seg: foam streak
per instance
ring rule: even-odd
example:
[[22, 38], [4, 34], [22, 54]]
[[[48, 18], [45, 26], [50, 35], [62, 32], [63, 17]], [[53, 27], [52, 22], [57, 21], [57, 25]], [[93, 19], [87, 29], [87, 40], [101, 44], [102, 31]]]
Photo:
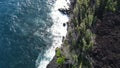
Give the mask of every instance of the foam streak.
[[53, 37], [52, 41], [53, 40], [52, 46], [45, 52], [44, 56], [47, 58], [49, 58], [49, 60], [45, 59], [42, 59], [42, 60], [39, 65], [38, 68], [46, 68], [46, 67], [53, 58], [55, 55], [55, 50], [56, 48], [61, 46], [62, 42], [62, 37], [65, 36], [66, 36], [67, 30], [67, 26], [63, 27], [63, 23], [65, 23], [70, 19], [65, 15], [64, 15], [57, 10], [60, 8], [69, 8], [68, 3], [70, 2], [67, 0], [68, 1], [64, 0], [56, 0], [55, 4], [54, 5], [51, 10], [53, 11], [50, 13], [50, 15], [53, 21], [53, 24], [51, 28], [47, 30], [52, 33]]

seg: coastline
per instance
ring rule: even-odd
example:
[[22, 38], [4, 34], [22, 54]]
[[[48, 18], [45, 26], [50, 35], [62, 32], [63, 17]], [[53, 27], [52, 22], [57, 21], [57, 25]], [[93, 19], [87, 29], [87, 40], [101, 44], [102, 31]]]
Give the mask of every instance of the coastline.
[[[82, 0], [81, 2], [77, 0], [76, 1], [71, 7], [72, 14], [71, 12], [70, 16], [70, 19], [68, 23], [67, 22], [68, 27], [67, 29], [68, 31], [65, 39], [64, 40], [61, 48], [57, 48], [56, 50], [56, 54], [52, 61], [48, 64], [47, 68], [102, 68], [100, 67], [107, 68], [119, 68], [120, 64], [119, 49], [120, 38], [119, 40], [120, 33], [120, 29], [119, 31], [120, 25], [120, 12], [119, 5], [120, 3], [116, 4], [113, 4], [117, 2], [113, 2], [112, 4], [108, 4], [113, 1], [112, 0], [106, 1], [97, 1], [91, 0], [86, 3], [84, 5], [84, 2]], [[82, 14], [79, 12], [83, 13], [83, 16], [85, 18], [81, 18], [82, 16]], [[108, 6], [112, 5], [113, 7], [111, 8]], [[87, 9], [86, 9], [82, 8], [85, 6], [87, 8]], [[86, 10], [84, 12], [80, 12], [82, 11], [82, 10]], [[77, 7], [73, 7], [74, 4]], [[78, 7], [79, 4], [81, 8]], [[87, 10], [88, 8], [90, 9], [88, 10]], [[75, 0], [70, 0], [73, 1]], [[83, 5], [81, 6], [82, 3]], [[80, 10], [77, 9], [82, 9]], [[117, 7], [115, 6], [117, 5]], [[88, 15], [87, 13], [88, 11]], [[84, 16], [85, 14], [85, 17]]]
[[[69, 16], [69, 22], [68, 20], [65, 24], [66, 27], [67, 25], [67, 32], [65, 36], [63, 36], [62, 41], [62, 43], [60, 48], [61, 50], [64, 46], [64, 41], [68, 39], [68, 36], [67, 38], [69, 31], [69, 30], [71, 27], [70, 23], [71, 19], [73, 16], [73, 10], [77, 0], [68, 0], [70, 1], [69, 6], [68, 12], [67, 10], [66, 12], [66, 8], [60, 8], [58, 9], [59, 11], [61, 13], [65, 15]], [[56, 61], [58, 57], [55, 55], [51, 61], [47, 66], [46, 68], [56, 68], [60, 66], [56, 63]], [[63, 65], [65, 66], [61, 68], [65, 68], [69, 67], [69, 64], [65, 64], [67, 65]], [[59, 9], [63, 10], [61, 12]], [[63, 26], [64, 28], [64, 24], [63, 22]], [[65, 14], [68, 13], [70, 14]], [[67, 13], [64, 13], [65, 12]], [[59, 48], [58, 47], [58, 49], [59, 49]], [[56, 53], [56, 50], [55, 51]]]
[[[66, 0], [59, 0], [55, 1], [51, 9], [51, 11], [50, 15], [53, 22], [53, 24], [47, 31], [51, 33], [52, 35], [52, 40], [53, 42], [51, 47], [47, 49], [47, 50], [44, 55], [45, 58], [41, 60], [42, 61], [38, 64], [38, 68], [46, 68], [47, 64], [49, 64], [49, 63], [55, 55], [55, 50], [56, 48], [60, 48], [62, 43], [62, 38], [66, 36], [67, 32], [67, 27], [66, 23], [69, 19], [69, 17], [68, 16], [61, 13], [61, 11], [60, 13], [58, 9], [62, 8], [67, 9], [69, 8], [68, 3], [69, 5], [69, 0], [65, 1]], [[65, 26], [62, 25], [65, 24]]]

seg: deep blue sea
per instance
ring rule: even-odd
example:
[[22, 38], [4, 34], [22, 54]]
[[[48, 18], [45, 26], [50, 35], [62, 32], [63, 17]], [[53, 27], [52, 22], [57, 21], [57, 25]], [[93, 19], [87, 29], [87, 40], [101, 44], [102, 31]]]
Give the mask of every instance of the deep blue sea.
[[53, 41], [51, 39], [51, 33], [47, 31], [46, 30], [46, 29], [51, 27], [53, 23], [51, 18], [49, 14], [51, 11], [52, 3], [54, 3], [54, 1], [52, 0], [0, 0], [0, 68], [36, 68], [36, 59], [37, 59], [39, 54], [40, 54], [40, 58], [39, 61], [45, 56], [41, 55], [44, 54], [45, 50], [50, 47]]

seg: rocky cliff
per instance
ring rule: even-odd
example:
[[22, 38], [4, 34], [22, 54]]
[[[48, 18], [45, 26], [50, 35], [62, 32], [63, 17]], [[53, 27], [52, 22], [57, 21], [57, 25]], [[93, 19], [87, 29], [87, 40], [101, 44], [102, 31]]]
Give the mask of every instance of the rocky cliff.
[[56, 55], [47, 67], [48, 68], [120, 68], [120, 44], [119, 46], [120, 42], [120, 1], [118, 0], [71, 0], [70, 17], [70, 21], [67, 23], [68, 27], [68, 32], [66, 37], [63, 41], [62, 47], [56, 49]]

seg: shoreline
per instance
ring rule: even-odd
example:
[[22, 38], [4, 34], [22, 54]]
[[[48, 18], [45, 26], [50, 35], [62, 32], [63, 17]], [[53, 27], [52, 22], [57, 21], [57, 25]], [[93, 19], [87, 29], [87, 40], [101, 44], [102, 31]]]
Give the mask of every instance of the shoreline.
[[[66, 25], [66, 23], [69, 19], [67, 15], [65, 15], [58, 11], [60, 10], [57, 9], [62, 8], [68, 8], [67, 3], [70, 1], [59, 0], [55, 1], [55, 2], [52, 8], [51, 7], [51, 11], [50, 15], [53, 21], [53, 26], [52, 24], [51, 29], [50, 27], [47, 31], [51, 33], [52, 35], [53, 40], [52, 38], [52, 40], [53, 42], [51, 47], [46, 51], [44, 55], [46, 57], [43, 59], [42, 60], [39, 64], [38, 68], [46, 68], [46, 67], [53, 58], [55, 55], [55, 50], [57, 47], [61, 47], [62, 42], [62, 38], [66, 36], [67, 32], [67, 25], [65, 26], [63, 26], [64, 22]], [[45, 59], [46, 58], [48, 59]]]
[[[67, 33], [66, 33], [66, 36], [63, 36], [63, 38], [62, 38], [62, 43], [60, 49], [62, 49], [63, 46], [64, 45], [64, 41], [67, 40], [67, 37], [69, 32], [68, 31], [69, 31], [69, 29], [71, 27], [70, 22], [73, 15], [72, 11], [74, 9], [74, 7], [76, 0], [70, 0], [70, 5], [69, 6], [68, 12], [69, 14], [64, 13], [64, 11], [67, 12], [66, 10], [66, 8], [60, 8], [58, 9], [59, 12], [62, 13], [63, 15], [66, 15], [69, 16], [69, 21], [68, 22], [65, 22], [65, 26], [67, 26]], [[57, 57], [56, 55], [53, 58], [50, 63], [49, 63], [46, 68], [56, 68], [60, 66], [56, 63]], [[59, 9], [62, 9], [62, 11], [59, 10]], [[63, 23], [63, 27], [64, 27], [64, 23]], [[63, 68], [67, 68], [67, 67], [63, 67]], [[57, 51], [55, 50], [55, 52]], [[55, 54], [56, 54], [56, 53]]]
[[[91, 0], [85, 3], [85, 2], [77, 0], [75, 4], [74, 2], [75, 6], [71, 11], [73, 11], [70, 16], [70, 19], [67, 25], [68, 25], [66, 38], [63, 43], [61, 48], [57, 48], [56, 50], [56, 54], [52, 61], [48, 64], [47, 68], [102, 68], [119, 68], [120, 66], [120, 53], [119, 55], [120, 49], [118, 48], [120, 48], [119, 44], [120, 44], [120, 8], [119, 10], [120, 6], [119, 7], [120, 2], [115, 1], [113, 2], [112, 0], [106, 1], [96, 0], [98, 1]], [[111, 6], [112, 6], [112, 8], [108, 7]], [[73, 1], [75, 0], [70, 0]]]

